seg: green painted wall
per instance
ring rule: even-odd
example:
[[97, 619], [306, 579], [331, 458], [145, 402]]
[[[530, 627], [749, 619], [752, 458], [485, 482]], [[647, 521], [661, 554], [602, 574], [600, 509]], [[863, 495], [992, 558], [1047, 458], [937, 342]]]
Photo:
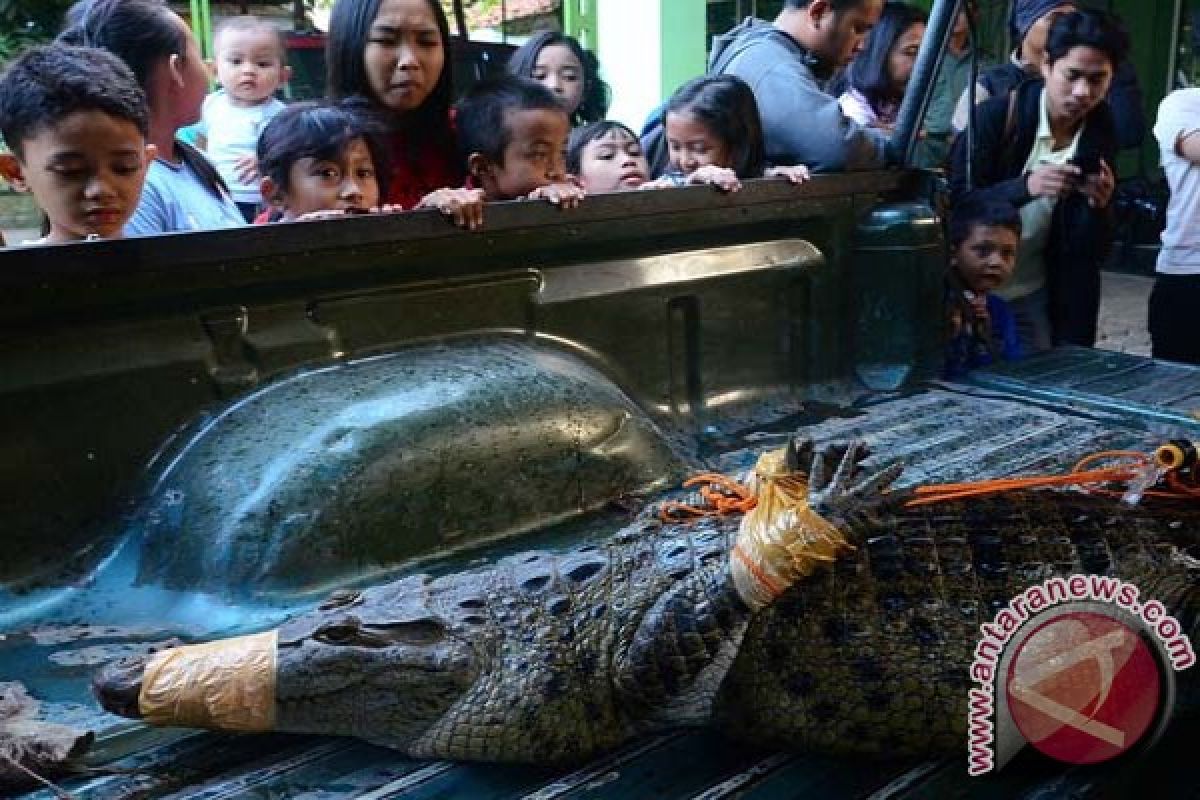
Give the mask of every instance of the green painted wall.
[[[661, 32], [661, 92], [665, 99], [681, 84], [704, 73], [706, 68], [707, 32], [707, 5], [705, 0], [657, 0], [660, 6]], [[653, 5], [649, 0], [646, 5]]]
[[596, 14], [599, 0], [563, 0], [564, 31], [578, 40], [588, 50], [595, 52], [597, 48]]

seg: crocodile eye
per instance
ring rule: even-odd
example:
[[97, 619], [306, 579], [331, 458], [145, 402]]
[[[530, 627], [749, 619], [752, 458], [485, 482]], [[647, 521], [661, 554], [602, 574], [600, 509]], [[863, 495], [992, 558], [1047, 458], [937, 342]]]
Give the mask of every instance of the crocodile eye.
[[359, 644], [356, 640], [360, 633], [361, 622], [355, 617], [348, 616], [337, 621], [325, 624], [313, 632], [312, 637], [316, 641], [332, 645], [350, 645]]
[[312, 635], [314, 640], [334, 646], [359, 647], [380, 649], [395, 645], [428, 645], [437, 643], [445, 639], [445, 628], [434, 620], [425, 619], [393, 623], [364, 624], [356, 617], [350, 616], [318, 628]]
[[318, 606], [318, 610], [326, 611], [346, 607], [357, 605], [362, 602], [362, 592], [357, 590], [340, 589], [333, 592], [322, 604]]

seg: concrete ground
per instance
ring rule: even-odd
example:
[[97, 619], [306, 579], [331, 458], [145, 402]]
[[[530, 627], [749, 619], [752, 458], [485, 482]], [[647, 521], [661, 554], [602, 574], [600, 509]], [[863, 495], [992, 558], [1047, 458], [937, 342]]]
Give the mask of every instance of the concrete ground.
[[[1153, 277], [1112, 272], [1105, 272], [1103, 276], [1103, 290], [1097, 346], [1106, 349], [1140, 355], [1150, 355], [1150, 337], [1146, 328], [1147, 316], [1147, 301], [1153, 282]], [[39, 232], [35, 229], [6, 229], [2, 231], [9, 244], [37, 238]]]
[[1147, 301], [1154, 281], [1153, 277], [1111, 272], [1104, 272], [1103, 277], [1103, 290], [1100, 314], [1097, 347], [1128, 353], [1148, 356], [1150, 352], [1150, 338], [1147, 328]]

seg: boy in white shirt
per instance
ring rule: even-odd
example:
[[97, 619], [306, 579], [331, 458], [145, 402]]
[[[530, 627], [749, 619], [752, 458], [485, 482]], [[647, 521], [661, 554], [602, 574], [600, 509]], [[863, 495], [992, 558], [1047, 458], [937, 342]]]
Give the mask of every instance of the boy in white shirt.
[[285, 45], [281, 31], [269, 22], [252, 16], [242, 16], [226, 20], [217, 29], [214, 42], [215, 72], [220, 88], [205, 99], [197, 142], [204, 149], [230, 189], [236, 203], [249, 223], [258, 212], [261, 197], [255, 151], [260, 133], [273, 116], [286, 107], [273, 95], [290, 77], [291, 70], [285, 63]]

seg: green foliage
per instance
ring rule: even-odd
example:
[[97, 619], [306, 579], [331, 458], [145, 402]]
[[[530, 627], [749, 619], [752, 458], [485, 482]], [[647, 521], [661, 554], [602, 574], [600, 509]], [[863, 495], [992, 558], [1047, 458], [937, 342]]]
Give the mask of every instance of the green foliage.
[[61, 28], [64, 16], [72, 0], [0, 0], [0, 62], [6, 61], [22, 49], [32, 44], [53, 38]]

